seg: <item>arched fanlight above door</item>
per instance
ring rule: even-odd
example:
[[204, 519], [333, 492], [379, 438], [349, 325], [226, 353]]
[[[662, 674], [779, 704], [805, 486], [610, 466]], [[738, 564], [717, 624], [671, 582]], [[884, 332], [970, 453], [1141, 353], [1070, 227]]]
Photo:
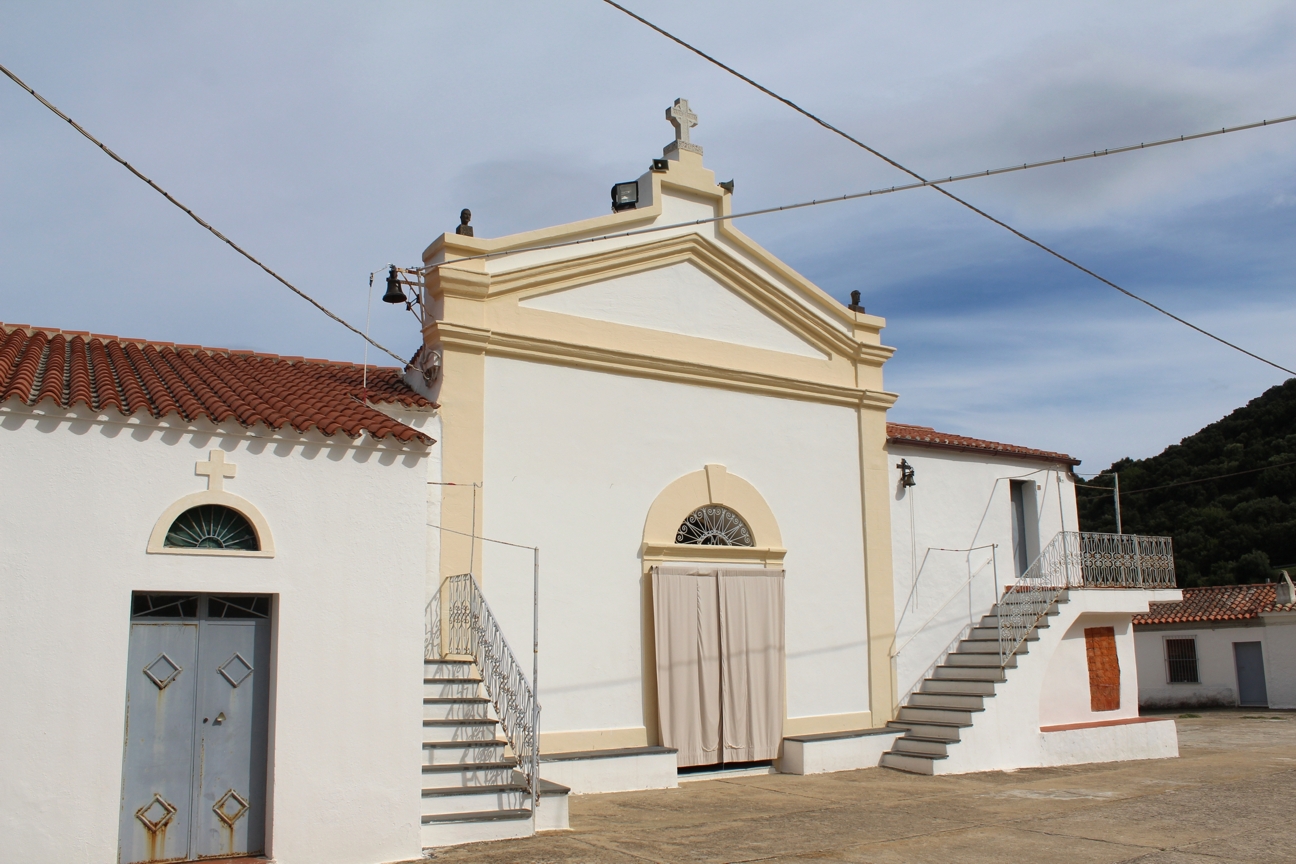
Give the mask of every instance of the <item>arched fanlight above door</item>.
[[742, 518], [732, 509], [719, 505], [708, 505], [697, 508], [681, 523], [676, 533], [675, 544], [686, 545], [743, 547], [751, 547], [755, 545], [750, 528]]

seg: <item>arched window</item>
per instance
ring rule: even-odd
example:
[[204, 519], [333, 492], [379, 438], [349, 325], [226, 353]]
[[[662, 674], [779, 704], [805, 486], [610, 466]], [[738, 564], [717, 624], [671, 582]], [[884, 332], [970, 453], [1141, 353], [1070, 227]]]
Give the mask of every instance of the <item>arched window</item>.
[[167, 530], [163, 546], [171, 548], [216, 549], [255, 551], [260, 549], [257, 535], [247, 518], [232, 508], [219, 505], [207, 504], [190, 508], [179, 515]]
[[754, 543], [749, 527], [739, 515], [727, 507], [716, 505], [709, 505], [697, 509], [684, 520], [677, 531], [675, 544], [687, 545], [730, 546], [753, 547]]

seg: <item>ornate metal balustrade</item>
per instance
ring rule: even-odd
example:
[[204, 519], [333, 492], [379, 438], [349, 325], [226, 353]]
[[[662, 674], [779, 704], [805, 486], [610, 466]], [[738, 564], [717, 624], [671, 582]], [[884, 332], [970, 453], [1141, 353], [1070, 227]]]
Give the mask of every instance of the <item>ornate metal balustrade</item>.
[[538, 734], [539, 708], [530, 682], [509, 646], [475, 578], [470, 574], [451, 576], [448, 582], [448, 626], [445, 633], [444, 654], [449, 655], [472, 656], [481, 671], [486, 690], [495, 708], [500, 724], [517, 760], [517, 769], [523, 776], [532, 800], [532, 814], [537, 811], [539, 792], [538, 755]]
[[1065, 589], [1072, 588], [1172, 588], [1176, 586], [1171, 538], [1077, 532], [1059, 532], [1013, 585], [1007, 588], [999, 601], [998, 616], [1001, 665], [1005, 665]]

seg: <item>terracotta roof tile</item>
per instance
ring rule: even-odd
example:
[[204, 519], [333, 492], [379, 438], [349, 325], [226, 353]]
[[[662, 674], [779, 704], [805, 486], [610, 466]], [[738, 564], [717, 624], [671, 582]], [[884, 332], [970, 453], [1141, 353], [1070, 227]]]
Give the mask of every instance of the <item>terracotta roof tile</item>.
[[1265, 613], [1296, 611], [1296, 604], [1276, 604], [1276, 583], [1184, 588], [1182, 602], [1150, 602], [1148, 613], [1134, 616], [1133, 621], [1135, 625], [1227, 621], [1253, 619]]
[[[14, 398], [32, 406], [47, 399], [67, 409], [82, 403], [97, 412], [113, 408], [128, 416], [142, 410], [156, 417], [177, 414], [187, 421], [206, 418], [218, 424], [233, 419], [245, 427], [260, 423], [277, 430], [287, 425], [301, 433], [314, 428], [328, 436], [340, 431], [354, 439], [367, 431], [372, 437], [431, 443], [429, 436], [394, 420], [364, 402], [364, 367], [355, 364], [115, 337], [0, 323], [0, 401]], [[427, 408], [436, 406], [403, 383], [401, 369], [369, 366], [367, 376], [368, 402]]]
[[888, 443], [897, 443], [974, 452], [986, 452], [1052, 462], [1059, 462], [1074, 466], [1081, 461], [1063, 453], [1041, 450], [958, 435], [938, 432], [931, 427], [894, 423], [887, 423]]

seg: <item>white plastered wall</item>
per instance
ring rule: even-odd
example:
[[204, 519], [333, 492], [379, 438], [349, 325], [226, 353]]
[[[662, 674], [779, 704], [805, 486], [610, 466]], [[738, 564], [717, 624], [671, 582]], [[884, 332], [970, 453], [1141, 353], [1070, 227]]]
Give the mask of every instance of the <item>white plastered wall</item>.
[[[1138, 668], [1130, 614], [1085, 613], [1078, 616], [1068, 628], [1054, 650], [1044, 677], [1040, 694], [1039, 721], [1041, 726], [1047, 726], [1116, 720], [1138, 717]], [[1095, 711], [1091, 709], [1085, 629], [1113, 627], [1120, 675], [1120, 706], [1113, 710]]]
[[[966, 627], [977, 622], [996, 601], [998, 591], [1015, 580], [1009, 480], [1013, 478], [1036, 483], [1035, 504], [1039, 543], [1035, 548], [1042, 548], [1060, 530], [1078, 530], [1074, 488], [1065, 466], [1008, 457], [892, 443], [887, 447], [891, 486], [894, 589], [897, 626], [896, 684], [900, 698], [925, 676], [926, 670], [950, 649]], [[900, 459], [913, 466], [917, 485], [906, 489], [901, 483]]]
[[[1261, 641], [1265, 670], [1267, 694], [1270, 708], [1296, 708], [1296, 667], [1290, 659], [1296, 655], [1296, 615], [1267, 615], [1258, 619], [1179, 627], [1147, 626], [1136, 628], [1135, 636], [1139, 676], [1139, 702], [1146, 708], [1180, 708], [1234, 706], [1238, 704], [1237, 677], [1233, 643]], [[1166, 639], [1195, 638], [1199, 683], [1169, 683], [1164, 643]]]
[[[857, 416], [851, 409], [497, 358], [486, 359], [484, 535], [541, 547], [540, 695], [543, 733], [610, 730], [622, 745], [646, 734], [643, 614], [641, 543], [648, 508], [667, 484], [708, 464], [719, 464], [753, 484], [774, 511], [786, 550], [787, 711], [789, 718], [849, 714], [868, 711], [866, 619]], [[531, 560], [528, 552], [488, 546], [484, 554], [483, 588], [516, 653], [525, 660], [531, 636]]]
[[[419, 854], [421, 655], [425, 568], [426, 448], [379, 446], [338, 436], [279, 437], [264, 429], [170, 429], [149, 419], [87, 416], [74, 422], [23, 419], [28, 407], [9, 402], [0, 421], [0, 471], [7, 491], [0, 499], [0, 598], [8, 617], [0, 636], [4, 663], [0, 686], [9, 697], [0, 718], [6, 781], [0, 785], [0, 823], [7, 860], [89, 862], [116, 861], [120, 799], [131, 591], [266, 592], [277, 596], [272, 689], [268, 850], [282, 864], [406, 860]], [[206, 486], [193, 469], [212, 449], [223, 449], [238, 472], [224, 487], [254, 503], [270, 524], [277, 550], [273, 559], [145, 554], [149, 533], [168, 504]]]

